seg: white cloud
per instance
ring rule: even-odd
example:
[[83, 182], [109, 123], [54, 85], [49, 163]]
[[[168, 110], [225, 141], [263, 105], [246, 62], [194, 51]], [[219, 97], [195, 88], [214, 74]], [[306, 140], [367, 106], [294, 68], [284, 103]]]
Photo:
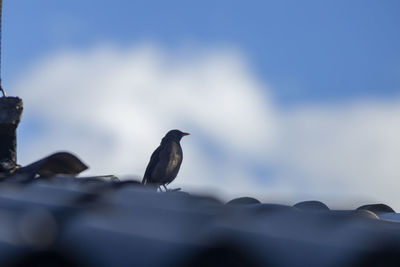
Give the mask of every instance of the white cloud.
[[[67, 51], [50, 56], [23, 74], [19, 83], [11, 90], [24, 99], [24, 116], [20, 131], [19, 155], [21, 163], [25, 164], [57, 150], [69, 150], [75, 152], [91, 166], [90, 174], [125, 174], [142, 175], [151, 154], [167, 130], [177, 128], [187, 131], [192, 131], [192, 135], [183, 139], [185, 159], [175, 184], [189, 190], [210, 189], [227, 197], [253, 195], [268, 201], [280, 200], [299, 201], [308, 198], [321, 199], [332, 205], [345, 201], [381, 201], [400, 207], [396, 192], [397, 178], [400, 168], [396, 158], [400, 153], [400, 101], [362, 101], [348, 105], [318, 106], [307, 106], [289, 110], [280, 110], [275, 107], [268, 87], [256, 78], [241, 54], [236, 51], [223, 49], [196, 51], [189, 53], [172, 53], [151, 45], [144, 45], [125, 49], [107, 45], [84, 51]], [[250, 171], [249, 161], [258, 166], [268, 166], [269, 175], [264, 179]]]
[[375, 101], [367, 100], [340, 106], [329, 106], [325, 107], [317, 106], [299, 109], [294, 112], [281, 116], [281, 141], [278, 145], [280, 149], [275, 158], [276, 162], [284, 168], [289, 166], [289, 170], [309, 183], [323, 194], [329, 190], [350, 198], [367, 199], [386, 202], [390, 204], [399, 206], [400, 199], [397, 195], [399, 182], [400, 166], [397, 159], [400, 154], [400, 141], [398, 137], [400, 133], [400, 100]]

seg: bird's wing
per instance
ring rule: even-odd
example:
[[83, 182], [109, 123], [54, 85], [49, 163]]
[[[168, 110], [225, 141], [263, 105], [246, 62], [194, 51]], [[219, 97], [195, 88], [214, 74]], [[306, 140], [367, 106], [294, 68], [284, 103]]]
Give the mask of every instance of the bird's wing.
[[144, 184], [146, 183], [148, 178], [150, 177], [152, 170], [154, 170], [154, 169], [157, 164], [159, 160], [160, 150], [161, 150], [161, 146], [159, 146], [152, 154], [149, 162], [145, 171], [145, 173], [142, 182]]

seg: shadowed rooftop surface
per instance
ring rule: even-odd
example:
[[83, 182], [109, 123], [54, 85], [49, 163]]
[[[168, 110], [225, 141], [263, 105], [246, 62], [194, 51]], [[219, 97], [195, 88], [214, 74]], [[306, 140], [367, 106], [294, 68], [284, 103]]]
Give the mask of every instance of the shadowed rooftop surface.
[[76, 178], [64, 175], [44, 178], [24, 179], [17, 175], [0, 182], [0, 265], [24, 266], [34, 264], [42, 266], [209, 266], [375, 266], [378, 262], [386, 266], [398, 266], [400, 262], [400, 216], [385, 205], [367, 205], [357, 210], [331, 210], [324, 204], [317, 201], [302, 202], [292, 206], [269, 203], [260, 203], [257, 199], [246, 197], [233, 200], [226, 204], [211, 196], [196, 196], [183, 192], [154, 192], [135, 180], [121, 182], [115, 177], [98, 177]]

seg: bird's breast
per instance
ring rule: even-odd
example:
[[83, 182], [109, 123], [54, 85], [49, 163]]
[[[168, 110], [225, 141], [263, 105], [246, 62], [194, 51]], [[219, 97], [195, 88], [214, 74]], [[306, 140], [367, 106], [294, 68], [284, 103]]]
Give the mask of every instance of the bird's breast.
[[179, 145], [180, 144], [173, 144], [171, 150], [169, 163], [167, 168], [169, 172], [170, 171], [174, 171], [177, 167], [179, 167], [182, 161], [182, 151]]

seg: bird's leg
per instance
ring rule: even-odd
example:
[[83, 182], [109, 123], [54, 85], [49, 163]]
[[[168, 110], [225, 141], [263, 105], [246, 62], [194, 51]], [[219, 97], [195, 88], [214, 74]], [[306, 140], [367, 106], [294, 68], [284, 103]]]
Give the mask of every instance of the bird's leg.
[[166, 193], [167, 192], [169, 191], [165, 184], [161, 185], [164, 187]]

